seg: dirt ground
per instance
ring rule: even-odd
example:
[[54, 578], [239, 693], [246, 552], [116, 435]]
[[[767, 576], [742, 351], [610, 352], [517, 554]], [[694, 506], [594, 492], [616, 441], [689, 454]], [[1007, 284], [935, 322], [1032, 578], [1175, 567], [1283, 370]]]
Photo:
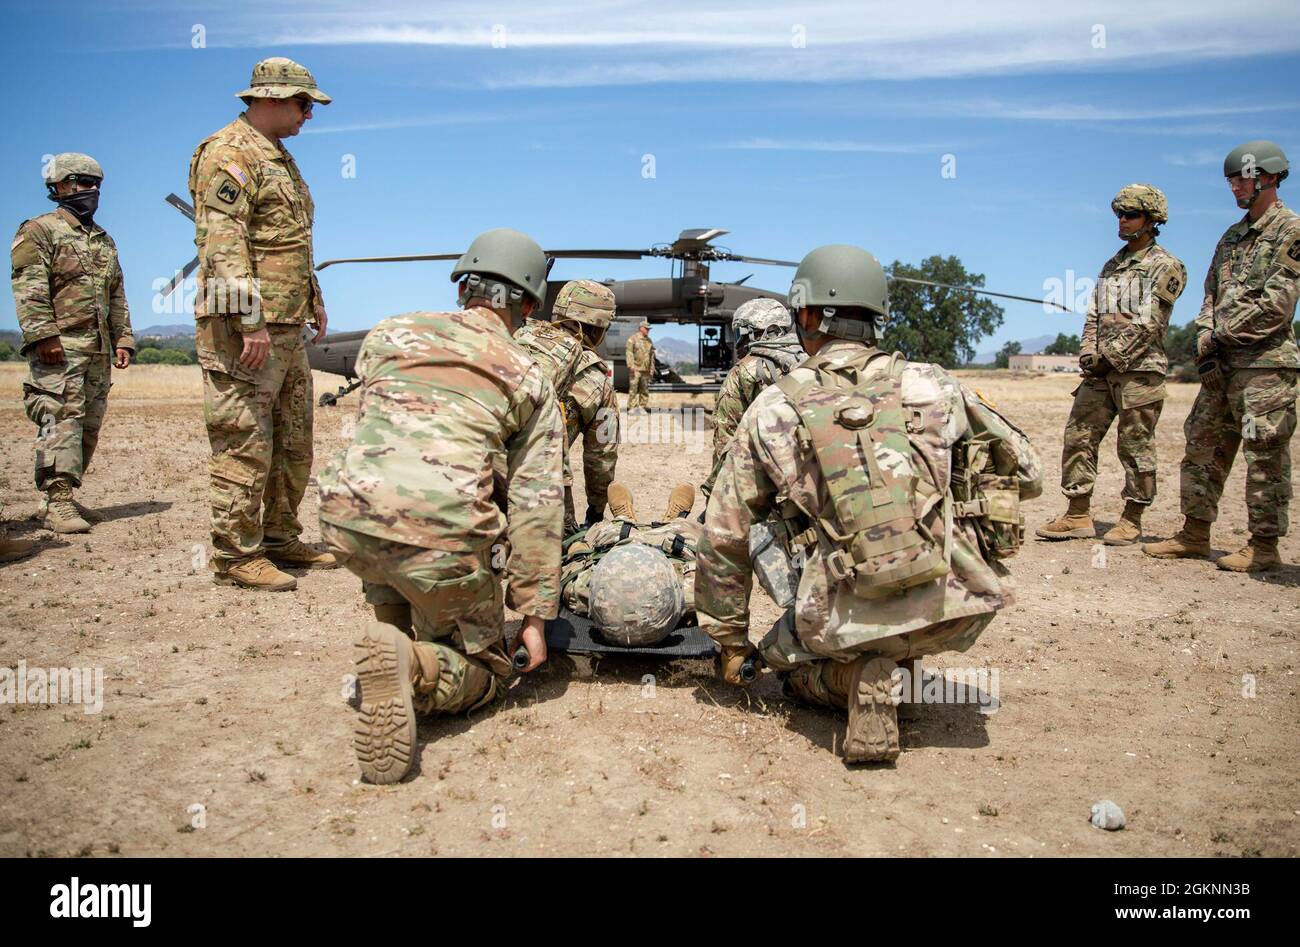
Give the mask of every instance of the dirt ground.
[[[356, 578], [344, 570], [303, 573], [297, 591], [273, 596], [219, 587], [196, 565], [207, 540], [206, 443], [197, 368], [137, 367], [117, 375], [99, 453], [80, 498], [109, 516], [91, 535], [56, 539], [38, 528], [31, 475], [33, 430], [20, 406], [21, 365], [0, 364], [0, 490], [10, 533], [44, 540], [39, 556], [0, 568], [0, 667], [100, 667], [104, 674], [104, 710], [22, 703], [0, 706], [0, 855], [515, 855], [1300, 855], [1299, 565], [1262, 578], [1224, 573], [1209, 563], [1153, 561], [1134, 547], [1097, 552], [1095, 542], [1029, 543], [1011, 565], [1018, 597], [968, 653], [927, 658], [928, 667], [981, 667], [998, 671], [1000, 708], [987, 716], [971, 705], [927, 707], [903, 731], [904, 753], [894, 768], [847, 768], [839, 757], [840, 718], [787, 703], [769, 674], [747, 693], [717, 682], [709, 662], [554, 657], [541, 671], [515, 682], [495, 712], [421, 723], [419, 769], [405, 783], [384, 788], [361, 784], [349, 742], [354, 716], [344, 698], [354, 632], [367, 615]], [[1059, 446], [1073, 379], [988, 373], [970, 379], [1031, 435], [1045, 459], [1047, 490], [1027, 508], [1030, 529], [1059, 512]], [[707, 435], [687, 442], [626, 445], [618, 468], [644, 512], [661, 509], [675, 481], [701, 482], [708, 465]], [[1174, 386], [1160, 426], [1161, 492], [1146, 522], [1148, 535], [1165, 536], [1178, 526], [1177, 467], [1194, 386]], [[1213, 538], [1218, 551], [1244, 543], [1243, 463], [1238, 459]], [[1104, 446], [1095, 512], [1103, 528], [1117, 519], [1122, 481], [1111, 432]], [[316, 464], [340, 450], [355, 396], [344, 407], [316, 410]], [[1088, 825], [1091, 803], [1108, 797], [1127, 813], [1127, 829], [1108, 833]], [[314, 485], [302, 508], [309, 541], [318, 539]], [[1285, 561], [1300, 564], [1300, 538], [1294, 533], [1280, 545]], [[755, 620], [771, 621], [777, 610], [756, 591]], [[337, 383], [318, 375], [318, 393]]]

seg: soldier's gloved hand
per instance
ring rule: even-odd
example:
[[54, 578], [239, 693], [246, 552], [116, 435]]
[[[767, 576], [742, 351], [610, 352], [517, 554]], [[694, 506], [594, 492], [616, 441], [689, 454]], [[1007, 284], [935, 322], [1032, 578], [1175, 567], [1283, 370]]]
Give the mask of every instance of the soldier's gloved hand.
[[62, 346], [60, 337], [56, 336], [36, 342], [36, 349], [39, 360], [45, 364], [61, 364], [65, 361], [64, 350]]
[[590, 526], [603, 520], [603, 509], [588, 506], [585, 516], [585, 525]]
[[1218, 389], [1222, 387], [1223, 381], [1223, 376], [1220, 363], [1217, 359], [1210, 358], [1197, 364], [1201, 384], [1205, 387], [1211, 389]]
[[741, 679], [741, 669], [747, 658], [755, 654], [755, 649], [749, 645], [741, 647], [723, 645], [721, 648], [719, 670], [722, 680], [730, 684], [743, 686], [747, 683]]
[[1196, 355], [1198, 360], [1202, 360], [1217, 349], [1218, 345], [1212, 330], [1207, 332], [1203, 332], [1198, 335], [1196, 343]]

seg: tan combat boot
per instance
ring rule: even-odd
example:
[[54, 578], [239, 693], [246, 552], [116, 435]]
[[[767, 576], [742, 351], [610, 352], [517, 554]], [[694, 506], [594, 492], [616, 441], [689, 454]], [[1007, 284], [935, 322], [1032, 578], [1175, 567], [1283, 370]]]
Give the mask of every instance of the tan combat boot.
[[1210, 536], [1210, 521], [1187, 516], [1183, 526], [1178, 533], [1169, 539], [1154, 543], [1147, 543], [1142, 547], [1145, 554], [1158, 558], [1207, 558], [1211, 555]]
[[281, 572], [263, 555], [231, 565], [225, 570], [216, 569], [213, 582], [224, 585], [233, 585], [244, 588], [266, 591], [287, 591], [296, 589], [296, 579], [291, 575]]
[[1277, 547], [1278, 541], [1277, 537], [1261, 537], [1252, 535], [1248, 545], [1237, 551], [1223, 557], [1216, 561], [1216, 567], [1228, 571], [1253, 573], [1269, 571], [1282, 565]]
[[358, 718], [354, 733], [353, 745], [365, 781], [375, 784], [397, 783], [409, 772], [414, 756], [417, 732], [417, 720], [413, 703], [414, 646], [406, 635], [390, 625], [376, 622], [369, 624], [354, 644], [358, 694]]
[[664, 514], [664, 519], [669, 520], [687, 514], [693, 505], [695, 494], [694, 486], [683, 483], [674, 487], [670, 495], [668, 504]]
[[319, 551], [296, 539], [284, 546], [265, 549], [266, 558], [275, 564], [308, 569], [330, 569], [338, 567], [339, 563], [332, 553]]
[[833, 692], [840, 692], [842, 687], [846, 689], [848, 716], [844, 745], [845, 763], [888, 762], [897, 759], [901, 750], [897, 712], [892, 693], [894, 684], [893, 675], [898, 667], [894, 661], [883, 657], [864, 655], [847, 664], [832, 662], [823, 667], [828, 688]]
[[32, 554], [38, 546], [34, 541], [11, 539], [0, 532], [0, 563], [6, 563], [20, 560]]
[[47, 487], [47, 497], [43, 517], [43, 523], [46, 529], [65, 534], [84, 533], [91, 531], [91, 524], [82, 518], [74, 501], [70, 485], [62, 481], [56, 481]]
[[615, 482], [610, 485], [608, 492], [608, 503], [610, 511], [615, 518], [629, 520], [635, 522], [635, 514], [632, 495], [628, 488], [620, 482]]
[[[76, 500], [74, 495], [73, 503], [77, 511], [83, 520], [93, 525], [100, 523], [104, 521], [104, 516], [100, 513], [93, 509], [85, 506]], [[43, 518], [46, 514], [48, 509], [49, 499], [48, 494], [43, 494], [39, 506], [38, 515]]]
[[1141, 520], [1144, 510], [1144, 506], [1127, 500], [1121, 519], [1103, 535], [1102, 540], [1106, 545], [1120, 546], [1131, 545], [1141, 537]]
[[1036, 536], [1051, 540], [1061, 540], [1075, 538], [1095, 538], [1095, 528], [1089, 512], [1090, 504], [1090, 496], [1069, 497], [1067, 513], [1036, 530]]

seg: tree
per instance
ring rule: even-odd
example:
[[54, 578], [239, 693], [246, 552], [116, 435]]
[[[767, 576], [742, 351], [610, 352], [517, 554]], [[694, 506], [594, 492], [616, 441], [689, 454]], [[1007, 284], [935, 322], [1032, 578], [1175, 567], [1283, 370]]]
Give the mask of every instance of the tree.
[[1081, 347], [1081, 343], [1078, 335], [1067, 336], [1063, 333], [1058, 333], [1057, 339], [1044, 348], [1044, 354], [1061, 355], [1079, 355]]
[[995, 360], [995, 367], [1001, 369], [1008, 369], [1010, 356], [1021, 353], [1021, 342], [1009, 341], [1003, 345], [1002, 349], [997, 354]]
[[7, 361], [11, 359], [14, 353], [13, 346], [9, 343], [4, 341], [0, 341], [0, 361]]
[[[954, 367], [972, 361], [979, 339], [993, 332], [1002, 324], [1004, 312], [1002, 308], [987, 298], [967, 292], [895, 281], [890, 284], [890, 317], [880, 346], [887, 351], [897, 350], [910, 360], [937, 363], [946, 367]], [[985, 283], [983, 274], [969, 273], [956, 256], [942, 257], [936, 255], [925, 259], [916, 267], [896, 261], [887, 269], [890, 276], [927, 280], [955, 285], [981, 287]]]

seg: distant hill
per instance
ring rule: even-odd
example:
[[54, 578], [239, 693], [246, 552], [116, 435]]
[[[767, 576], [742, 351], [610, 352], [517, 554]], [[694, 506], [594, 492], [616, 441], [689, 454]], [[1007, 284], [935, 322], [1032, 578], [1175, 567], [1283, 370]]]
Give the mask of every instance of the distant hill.
[[183, 337], [193, 337], [195, 333], [195, 328], [193, 323], [153, 326], [135, 330], [134, 335], [139, 338], [150, 337], [168, 338]]
[[[1055, 341], [1056, 335], [1052, 334], [1020, 340], [1021, 352], [1025, 354], [1040, 353], [1043, 348]], [[977, 354], [973, 360], [973, 364], [991, 364], [996, 360], [997, 350]]]
[[674, 338], [668, 337], [653, 341], [658, 356], [670, 364], [676, 364], [680, 362], [695, 363], [699, 358], [698, 343]]

